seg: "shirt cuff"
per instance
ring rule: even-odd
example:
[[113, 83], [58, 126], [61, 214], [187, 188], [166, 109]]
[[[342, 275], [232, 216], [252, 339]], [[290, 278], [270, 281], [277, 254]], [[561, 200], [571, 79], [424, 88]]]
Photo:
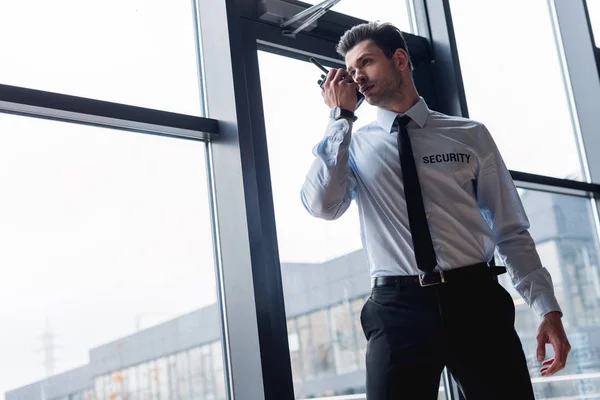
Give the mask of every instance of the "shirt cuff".
[[554, 294], [550, 293], [545, 293], [537, 296], [533, 302], [531, 306], [533, 310], [540, 318], [550, 312], [555, 311], [560, 312], [562, 317], [562, 312], [557, 300]]
[[348, 119], [344, 118], [340, 118], [339, 120], [330, 119], [329, 124], [327, 131], [328, 132], [327, 136], [333, 139], [337, 143], [341, 143], [349, 132], [351, 131], [352, 127], [352, 121]]

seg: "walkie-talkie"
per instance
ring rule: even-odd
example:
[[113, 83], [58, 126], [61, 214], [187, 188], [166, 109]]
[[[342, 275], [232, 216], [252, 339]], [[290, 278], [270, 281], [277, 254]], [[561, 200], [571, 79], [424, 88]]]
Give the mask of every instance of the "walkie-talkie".
[[[322, 90], [325, 82], [326, 77], [329, 72], [320, 62], [313, 57], [312, 57], [308, 60], [312, 63], [317, 66], [320, 70], [324, 72], [325, 76], [321, 76], [321, 78], [318, 82], [318, 83]], [[362, 103], [364, 99], [364, 95], [357, 90], [356, 89], [357, 101], [355, 109], [355, 112]]]

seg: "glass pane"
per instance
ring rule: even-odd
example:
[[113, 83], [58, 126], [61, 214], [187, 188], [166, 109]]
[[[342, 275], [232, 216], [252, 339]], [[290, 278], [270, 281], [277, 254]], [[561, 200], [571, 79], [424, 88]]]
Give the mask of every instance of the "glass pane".
[[92, 1], [68, 0], [32, 0], [28, 1], [0, 1], [0, 44], [0, 60], [1, 70], [0, 83], [182, 113], [197, 115], [201, 112], [195, 39], [192, 8], [190, 0], [158, 1], [120, 0]]
[[587, 0], [587, 6], [590, 20], [594, 36], [596, 47], [600, 47], [600, 0]]
[[[16, 116], [0, 114], [0, 237], [0, 323], [12, 329], [4, 330], [0, 344], [0, 394], [7, 392], [6, 399], [52, 399], [88, 391], [95, 393], [95, 399], [174, 398], [174, 390], [189, 399], [192, 388], [192, 378], [201, 367], [198, 357], [188, 357], [187, 350], [221, 343], [219, 313], [217, 307], [209, 196], [206, 178], [206, 143]], [[214, 376], [223, 374], [222, 362], [214, 362], [211, 399], [224, 399], [224, 380]], [[217, 350], [212, 357], [222, 357]]]
[[[378, 0], [370, 0], [366, 8], [364, 0], [344, 0], [331, 8], [331, 10], [340, 13], [345, 14], [368, 21], [379, 21], [392, 23], [404, 32], [413, 33], [410, 21], [410, 16], [407, 4], [407, 0], [400, 1]], [[324, 0], [301, 0], [312, 5], [321, 3]]]
[[[368, 265], [362, 251], [358, 216], [355, 204], [337, 221], [324, 221], [310, 216], [302, 206], [299, 192], [313, 159], [312, 148], [321, 137], [327, 124], [329, 111], [323, 102], [317, 82], [320, 72], [312, 64], [260, 51], [259, 60], [276, 220], [288, 326], [288, 337], [296, 399], [338, 396], [342, 399], [364, 400], [365, 386], [365, 354], [366, 342], [359, 320], [360, 311], [370, 292], [370, 281]], [[357, 128], [375, 119], [375, 108], [364, 102], [358, 112]], [[283, 93], [278, 79], [272, 79], [282, 70], [298, 78]], [[291, 124], [299, 109], [312, 118], [305, 119], [301, 125]], [[286, 99], [285, 107], [280, 106], [282, 97]], [[439, 399], [445, 398], [442, 388]], [[291, 142], [295, 151], [289, 151]]]
[[547, 0], [522, 1], [512, 0], [492, 2], [451, 0], [450, 3], [470, 117], [485, 124], [493, 135], [509, 169], [562, 178], [582, 180], [580, 160], [556, 45]]
[[[521, 197], [531, 223], [531, 233], [536, 243], [542, 262], [552, 275], [556, 293], [564, 313], [563, 320], [572, 348], [566, 368], [552, 377], [541, 377], [539, 372], [540, 364], [536, 359], [536, 343], [535, 338], [539, 320], [512, 287], [507, 274], [501, 276], [501, 281], [513, 297], [516, 308], [516, 327], [522, 340], [537, 399], [588, 399], [600, 397], [600, 254], [591, 203], [588, 199], [529, 190], [521, 190]], [[549, 345], [547, 357], [551, 357], [553, 353]]]

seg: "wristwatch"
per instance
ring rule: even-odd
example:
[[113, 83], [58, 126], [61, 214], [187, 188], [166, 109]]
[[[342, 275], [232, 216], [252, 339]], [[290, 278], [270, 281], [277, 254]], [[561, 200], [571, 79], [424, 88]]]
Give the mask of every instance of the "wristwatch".
[[354, 122], [358, 119], [353, 112], [343, 108], [336, 106], [331, 109], [330, 114], [330, 118], [337, 120], [341, 119], [342, 118], [346, 118], [351, 120]]

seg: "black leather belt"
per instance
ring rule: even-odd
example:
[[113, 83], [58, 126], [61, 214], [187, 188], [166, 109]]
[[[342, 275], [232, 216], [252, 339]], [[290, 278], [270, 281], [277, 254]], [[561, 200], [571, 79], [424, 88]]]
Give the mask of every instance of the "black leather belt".
[[465, 281], [474, 279], [491, 278], [506, 272], [506, 267], [495, 266], [490, 263], [480, 263], [472, 265], [444, 271], [436, 271], [428, 273], [424, 273], [419, 275], [395, 276], [387, 276], [372, 278], [372, 288], [387, 286], [419, 286], [424, 287], [437, 285], [454, 281]]

